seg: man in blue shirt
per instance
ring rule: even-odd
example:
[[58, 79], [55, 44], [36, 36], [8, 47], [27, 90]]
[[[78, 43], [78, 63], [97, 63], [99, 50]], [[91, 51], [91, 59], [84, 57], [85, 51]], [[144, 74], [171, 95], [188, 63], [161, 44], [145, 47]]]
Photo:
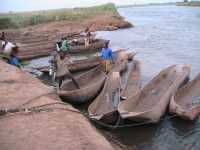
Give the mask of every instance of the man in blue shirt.
[[109, 41], [105, 43], [105, 47], [103, 49], [102, 47], [101, 55], [102, 56], [100, 56], [102, 60], [101, 63], [103, 68], [105, 72], [109, 72], [112, 66], [111, 65], [113, 62], [112, 50], [113, 49], [109, 48]]

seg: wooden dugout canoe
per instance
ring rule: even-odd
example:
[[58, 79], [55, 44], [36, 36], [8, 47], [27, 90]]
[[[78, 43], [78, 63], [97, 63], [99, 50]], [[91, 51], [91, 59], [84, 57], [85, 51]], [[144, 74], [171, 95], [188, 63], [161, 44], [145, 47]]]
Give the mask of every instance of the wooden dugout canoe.
[[[98, 57], [92, 57], [94, 58], [90, 58], [81, 60], [77, 60], [73, 62], [74, 63], [68, 65], [68, 67], [70, 72], [75, 72], [85, 70], [90, 69], [99, 65], [100, 63], [100, 58]], [[42, 72], [47, 73], [49, 72], [49, 66], [46, 66], [42, 67], [38, 67], [34, 69], [36, 69]]]
[[141, 79], [140, 62], [138, 60], [134, 60], [129, 64], [127, 72], [127, 77], [122, 77], [122, 84], [124, 81], [124, 87], [122, 87], [121, 96], [121, 98], [125, 98], [126, 99], [131, 96], [134, 95], [140, 91], [141, 87]]
[[140, 122], [144, 122], [146, 121], [154, 123], [159, 121], [162, 116], [165, 112], [171, 97], [185, 80], [189, 77], [190, 69], [191, 68], [187, 65], [173, 65], [163, 70], [146, 85], [140, 92], [124, 101], [121, 102], [118, 107], [118, 110], [122, 118], [127, 119], [128, 119]]
[[63, 100], [73, 104], [79, 104], [87, 102], [90, 100], [94, 99], [98, 94], [102, 88], [104, 84], [106, 78], [106, 74], [103, 72], [101, 70], [100, 66], [97, 67], [91, 70], [76, 77], [75, 78], [78, 83], [80, 87], [80, 89], [78, 89], [72, 81], [73, 80], [67, 80], [62, 83], [61, 88], [57, 93]]
[[117, 116], [118, 118], [117, 109], [118, 104], [120, 101], [120, 77], [119, 72], [111, 72], [108, 76], [106, 82], [102, 91], [98, 97], [94, 100], [92, 104], [89, 105], [88, 111], [91, 119], [100, 120], [105, 123], [111, 124], [116, 122]]
[[[81, 60], [76, 60], [72, 62], [74, 63], [70, 64], [69, 63], [68, 69], [69, 67], [70, 72], [74, 72], [90, 69], [94, 67], [95, 67], [100, 64], [100, 59], [101, 61], [100, 57], [91, 57], [93, 58], [89, 58]], [[47, 73], [49, 72], [49, 66], [44, 66], [40, 67], [36, 67], [33, 69], [36, 69], [42, 72]], [[128, 53], [128, 60], [131, 61], [132, 61], [134, 56], [135, 56], [136, 53]], [[120, 51], [126, 51], [124, 50], [120, 50], [118, 51], [119, 50], [113, 52], [114, 57], [118, 57], [117, 56]]]
[[[100, 66], [97, 67], [87, 72], [82, 74], [75, 78], [81, 87], [80, 89], [77, 89], [73, 82], [70, 80], [65, 81], [61, 86], [61, 90], [58, 91], [58, 95], [66, 101], [71, 103], [76, 104], [84, 103], [95, 98], [98, 94], [102, 88], [105, 81], [106, 75], [102, 70]], [[117, 67], [114, 67], [114, 70], [117, 71], [121, 71], [125, 69], [127, 65], [127, 53], [123, 51], [119, 51], [121, 52], [115, 54], [115, 60]], [[120, 62], [120, 66], [119, 64]]]
[[[54, 51], [55, 47], [55, 45], [53, 44], [48, 44], [46, 45], [39, 45], [31, 47], [23, 47], [19, 48], [19, 53], [18, 57], [22, 60], [32, 59], [34, 58], [46, 56], [50, 55], [50, 53]], [[84, 44], [78, 45], [76, 45], [70, 46], [70, 50], [71, 49], [69, 53], [73, 55], [77, 54], [78, 53], [88, 53], [100, 51], [103, 46], [104, 48], [104, 46], [107, 41], [108, 40], [100, 39], [95, 39], [90, 45], [86, 47], [85, 46]]]
[[193, 120], [199, 115], [200, 111], [200, 74], [198, 74], [198, 75], [195, 79], [188, 83], [176, 92], [175, 96], [172, 96], [170, 103], [169, 110], [171, 113], [175, 113], [176, 114], [182, 118], [189, 120]]
[[71, 54], [75, 54], [80, 53], [78, 54], [83, 53], [89, 53], [94, 52], [101, 51], [101, 50], [105, 45], [106, 42], [108, 42], [108, 40], [100, 39], [94, 39], [96, 40], [92, 40], [92, 42], [87, 46], [86, 47], [84, 42], [80, 42], [76, 45], [70, 45], [70, 49], [69, 53]]
[[88, 109], [89, 114], [91, 119], [99, 120], [105, 123], [111, 124], [115, 123], [118, 117], [117, 107], [120, 101], [121, 91], [121, 81], [120, 72], [123, 72], [127, 67], [128, 58], [127, 55], [128, 55], [125, 51], [121, 51], [118, 55], [115, 62], [115, 65], [108, 75], [105, 83], [103, 89], [99, 95], [90, 105]]

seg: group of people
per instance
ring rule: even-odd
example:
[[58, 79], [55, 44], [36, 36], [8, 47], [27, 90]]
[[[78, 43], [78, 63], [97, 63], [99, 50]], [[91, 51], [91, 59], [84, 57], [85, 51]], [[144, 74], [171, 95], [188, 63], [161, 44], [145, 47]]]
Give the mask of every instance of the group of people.
[[[68, 41], [66, 37], [64, 37], [61, 39], [61, 43], [60, 48], [57, 44], [57, 51], [67, 52], [70, 51], [70, 47], [69, 44], [74, 45], [78, 45], [79, 42], [78, 39], [74, 39], [70, 41]], [[93, 37], [94, 39], [95, 34], [92, 34], [89, 28], [86, 28], [83, 35], [84, 35], [84, 43], [85, 47], [88, 47], [92, 41]]]
[[[70, 72], [67, 66], [71, 63], [72, 63], [70, 60], [70, 53], [69, 55], [70, 48], [69, 43], [67, 40], [67, 38], [62, 38], [62, 41], [61, 46], [59, 49], [58, 54], [56, 57], [56, 66], [57, 70], [56, 71], [56, 76], [58, 80], [59, 84], [59, 88], [61, 86], [64, 79], [67, 78], [71, 78], [74, 83], [77, 87], [78, 88], [80, 88], [78, 83], [76, 81], [73, 76]], [[0, 54], [2, 54], [2, 56], [7, 58], [9, 64], [19, 67], [21, 66], [20, 62], [17, 56], [18, 52], [18, 47], [17, 45], [7, 41], [4, 32], [2, 32], [0, 39]], [[102, 67], [105, 72], [109, 72], [109, 71], [111, 68], [113, 61], [112, 50], [113, 49], [109, 48], [109, 41], [108, 41], [102, 49], [100, 57], [101, 59], [101, 63]], [[90, 35], [88, 34], [91, 34], [88, 28], [86, 30], [88, 36], [85, 39], [85, 46], [88, 46], [90, 42]]]
[[[65, 39], [63, 39], [62, 45], [58, 54], [56, 57], [56, 76], [58, 80], [59, 85], [59, 89], [61, 87], [63, 80], [65, 80], [67, 78], [71, 78], [74, 83], [78, 89], [79, 88], [81, 87], [79, 85], [69, 70], [68, 67], [69, 64], [73, 62], [70, 61], [70, 54], [68, 52], [67, 46], [63, 44], [63, 43], [67, 43], [65, 41]], [[113, 63], [114, 63], [113, 59], [112, 50], [113, 49], [109, 48], [109, 42], [110, 41], [106, 42], [104, 47], [102, 49], [100, 57], [101, 59], [101, 63], [103, 70], [107, 73], [109, 72], [111, 68]]]
[[3, 32], [1, 33], [0, 42], [0, 52], [1, 56], [7, 59], [9, 64], [19, 67], [21, 66], [19, 59], [17, 56], [18, 52], [19, 52], [18, 47], [17, 45], [10, 42], [6, 40], [5, 33]]

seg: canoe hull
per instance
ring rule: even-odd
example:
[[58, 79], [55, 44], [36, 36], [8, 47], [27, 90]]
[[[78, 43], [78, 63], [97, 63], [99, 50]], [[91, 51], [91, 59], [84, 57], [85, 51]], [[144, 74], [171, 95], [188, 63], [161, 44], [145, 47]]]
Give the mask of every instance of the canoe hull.
[[63, 99], [61, 100], [74, 104], [80, 104], [88, 102], [97, 97], [100, 92], [104, 84], [105, 80], [105, 78], [102, 78], [99, 82], [91, 86], [87, 87], [83, 89], [71, 91], [58, 91], [58, 95]]
[[[115, 61], [115, 65], [108, 75], [102, 91], [99, 96], [95, 99], [93, 103], [91, 103], [88, 109], [89, 114], [91, 119], [95, 119], [96, 120], [101, 121], [108, 124], [112, 124], [116, 123], [117, 119], [118, 119], [119, 115], [117, 111], [117, 107], [120, 101], [120, 97], [121, 93], [120, 88], [121, 90], [121, 85], [120, 72], [123, 72], [127, 67], [128, 59], [127, 55], [129, 55], [124, 51], [120, 51], [118, 55], [116, 56]], [[113, 97], [113, 93], [117, 94]]]
[[193, 99], [198, 98], [200, 97], [200, 73], [196, 78], [187, 84], [177, 91], [175, 95], [173, 96], [172, 97], [170, 101], [169, 111], [172, 113], [174, 113], [180, 117], [187, 120], [193, 120], [197, 118], [200, 113], [200, 100], [198, 99], [197, 103], [193, 103]]
[[193, 108], [192, 108], [188, 110], [181, 108], [176, 102], [175, 104], [174, 95], [171, 99], [170, 103], [170, 107], [169, 109], [170, 113], [173, 113], [186, 120], [191, 120], [191, 121], [195, 120], [198, 116], [200, 112], [200, 106]]
[[[182, 67], [184, 70], [184, 72], [177, 73], [178, 76], [177, 77], [167, 89], [167, 91], [162, 93], [164, 94], [160, 96], [160, 98], [153, 97], [155, 104], [149, 104], [151, 107], [140, 108], [138, 111], [135, 111], [135, 110], [140, 102], [141, 101], [140, 97], [145, 96], [144, 89], [149, 90], [151, 89], [150, 93], [146, 93], [147, 95], [149, 94], [155, 92], [156, 93], [154, 94], [159, 94], [154, 91], [154, 88], [152, 89], [149, 87], [158, 81], [159, 83], [160, 81], [159, 76], [163, 76], [166, 71], [170, 70], [170, 67], [164, 70], [157, 76], [148, 84], [146, 86], [146, 88], [145, 88], [134, 96], [125, 101], [122, 101], [119, 105], [118, 110], [120, 114], [123, 119], [127, 119], [135, 121], [144, 122], [149, 122], [154, 123], [158, 122], [165, 112], [169, 103], [171, 96], [174, 95], [174, 94], [179, 87], [185, 80], [185, 79], [189, 77], [190, 67], [189, 67], [185, 65]], [[147, 104], [144, 104], [148, 102], [144, 102], [142, 106]], [[143, 110], [144, 111], [139, 111], [139, 110]], [[159, 98], [158, 99], [158, 100], [155, 99]], [[163, 86], [165, 85], [160, 85]], [[157, 103], [155, 103], [156, 102], [157, 100]], [[130, 106], [131, 104], [131, 108]]]
[[62, 85], [61, 84], [61, 89], [57, 91], [58, 95], [65, 101], [74, 104], [79, 104], [87, 102], [95, 98], [100, 92], [104, 84], [106, 78], [106, 74], [103, 72], [102, 72], [100, 67], [97, 67], [93, 69], [76, 77], [75, 78], [78, 83], [79, 83], [80, 87], [80, 89], [77, 89], [74, 84], [71, 80], [64, 81]]
[[[42, 46], [35, 47], [37, 46], [26, 48], [21, 48], [18, 57], [22, 60], [32, 59], [34, 58], [47, 56], [51, 54], [54, 50], [55, 49], [55, 45], [53, 44], [47, 44], [47, 45], [40, 47]], [[92, 43], [87, 47], [86, 48], [84, 44], [80, 46], [71, 46], [71, 51], [69, 53], [73, 55], [73, 54], [82, 53], [88, 53], [100, 51], [107, 41], [108, 40], [98, 39]]]
[[93, 120], [99, 121], [104, 123], [107, 124], [111, 125], [115, 125], [118, 119], [119, 115], [118, 111], [117, 110], [117, 109], [112, 110], [114, 111], [108, 112], [106, 114], [97, 116], [92, 116], [91, 114], [90, 118]]

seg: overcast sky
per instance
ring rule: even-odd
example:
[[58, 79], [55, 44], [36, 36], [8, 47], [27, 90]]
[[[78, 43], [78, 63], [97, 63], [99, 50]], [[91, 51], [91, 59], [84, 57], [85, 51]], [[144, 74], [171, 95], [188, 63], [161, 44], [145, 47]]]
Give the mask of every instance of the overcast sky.
[[21, 11], [40, 10], [49, 9], [66, 8], [81, 7], [97, 5], [106, 3], [111, 2], [115, 3], [117, 5], [139, 4], [150, 3], [156, 3], [169, 2], [182, 1], [180, 0], [0, 0], [0, 12], [17, 11]]

